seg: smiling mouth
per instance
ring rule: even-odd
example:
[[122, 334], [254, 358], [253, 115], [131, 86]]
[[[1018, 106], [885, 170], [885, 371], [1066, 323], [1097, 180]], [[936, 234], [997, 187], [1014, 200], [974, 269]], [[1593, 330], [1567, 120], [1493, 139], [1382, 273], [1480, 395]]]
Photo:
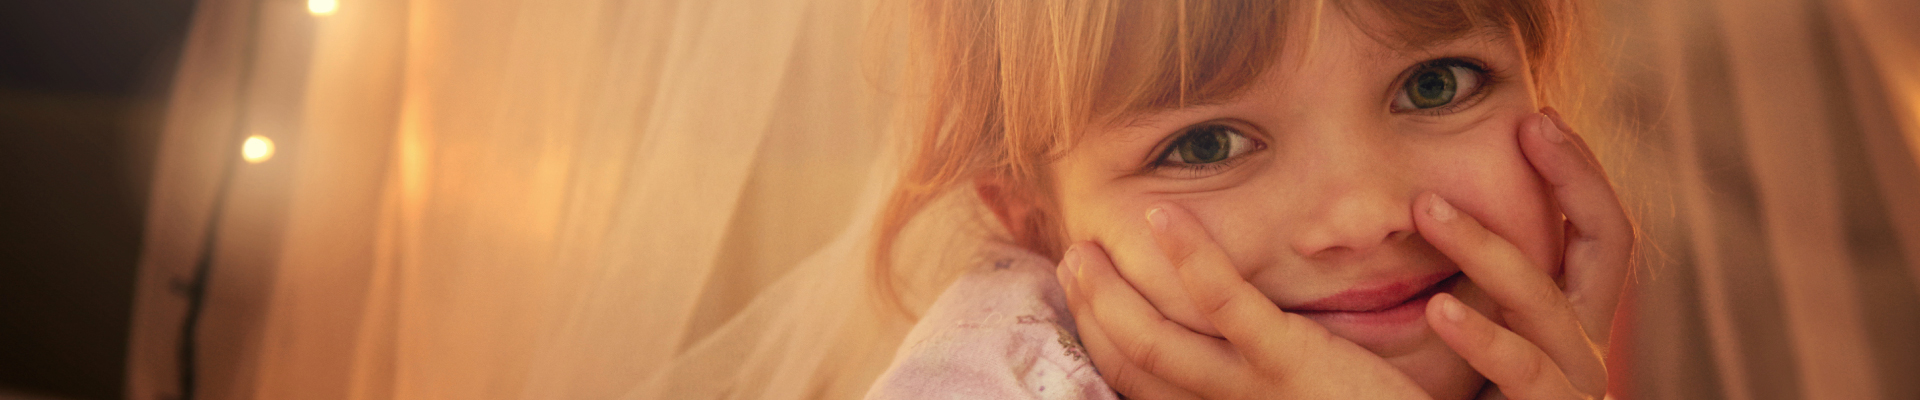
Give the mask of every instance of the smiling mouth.
[[1337, 313], [1368, 313], [1385, 311], [1396, 308], [1407, 303], [1428, 298], [1435, 294], [1452, 288], [1456, 282], [1464, 277], [1464, 273], [1456, 271], [1449, 273], [1438, 273], [1413, 279], [1409, 279], [1372, 287], [1351, 289], [1329, 296], [1292, 307], [1285, 307], [1283, 311], [1306, 314]]

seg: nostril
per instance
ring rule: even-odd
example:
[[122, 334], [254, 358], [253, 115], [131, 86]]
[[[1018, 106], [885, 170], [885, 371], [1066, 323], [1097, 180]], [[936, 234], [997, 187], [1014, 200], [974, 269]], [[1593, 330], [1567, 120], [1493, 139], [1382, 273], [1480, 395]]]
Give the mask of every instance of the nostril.
[[[1417, 230], [1407, 228], [1410, 223], [1397, 225], [1390, 221], [1381, 220], [1371, 224], [1360, 222], [1351, 222], [1343, 224], [1328, 223], [1306, 232], [1297, 238], [1293, 246], [1296, 253], [1306, 257], [1320, 259], [1349, 257], [1358, 254], [1370, 253], [1383, 246], [1391, 247], [1398, 243], [1411, 241], [1418, 235]], [[1374, 229], [1367, 229], [1370, 225]]]
[[1311, 253], [1307, 254], [1308, 258], [1320, 260], [1337, 259], [1356, 252], [1354, 248], [1343, 246], [1334, 246], [1330, 247], [1325, 247]]
[[1409, 210], [1411, 198], [1397, 194], [1405, 191], [1381, 185], [1363, 187], [1355, 186], [1333, 191], [1338, 193], [1308, 206], [1311, 214], [1306, 218], [1293, 219], [1293, 227], [1298, 230], [1290, 240], [1296, 255], [1312, 258], [1343, 258], [1370, 254], [1383, 247], [1391, 247], [1395, 243], [1405, 241], [1417, 233]]

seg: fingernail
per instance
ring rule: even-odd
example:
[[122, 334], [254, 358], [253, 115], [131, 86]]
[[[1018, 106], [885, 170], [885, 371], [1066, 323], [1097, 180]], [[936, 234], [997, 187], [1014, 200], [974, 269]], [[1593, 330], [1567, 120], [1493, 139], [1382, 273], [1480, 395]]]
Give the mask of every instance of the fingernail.
[[1082, 258], [1077, 251], [1080, 245], [1075, 245], [1068, 248], [1063, 256], [1060, 266], [1071, 272], [1077, 277], [1082, 262]]
[[1559, 130], [1558, 126], [1548, 114], [1541, 113], [1537, 114], [1538, 122], [1534, 127], [1538, 134], [1551, 143], [1559, 144], [1565, 142], [1565, 135]]
[[1078, 280], [1084, 279], [1084, 274], [1087, 263], [1088, 256], [1085, 254], [1089, 250], [1083, 247], [1085, 246], [1075, 247], [1075, 263], [1073, 267], [1073, 271], [1075, 275], [1075, 279]]
[[1147, 218], [1152, 228], [1156, 231], [1165, 231], [1168, 222], [1166, 212], [1160, 208], [1156, 207], [1151, 209], [1147, 213]]
[[1442, 300], [1441, 309], [1442, 317], [1451, 322], [1460, 322], [1464, 317], [1464, 313], [1463, 304], [1455, 298], [1449, 296], [1444, 300]]
[[1430, 216], [1441, 222], [1447, 222], [1452, 220], [1457, 215], [1457, 210], [1450, 205], [1445, 199], [1434, 193], [1430, 202], [1429, 211]]

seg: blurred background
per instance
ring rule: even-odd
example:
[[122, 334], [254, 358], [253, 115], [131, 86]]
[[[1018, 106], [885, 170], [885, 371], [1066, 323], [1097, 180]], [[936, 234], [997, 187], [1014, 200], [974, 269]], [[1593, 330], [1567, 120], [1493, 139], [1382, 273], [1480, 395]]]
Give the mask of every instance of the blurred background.
[[0, 398], [39, 396], [92, 399], [123, 398], [126, 354], [133, 291], [155, 153], [165, 101], [195, 2], [191, 0], [0, 1]]
[[[899, 84], [904, 41], [892, 3], [870, 0], [24, 0], [0, 5], [0, 398], [463, 398], [858, 398], [890, 358], [912, 320], [873, 300], [865, 273], [867, 230], [895, 169], [888, 135], [917, 95]], [[1920, 238], [1920, 24], [1920, 2], [1886, 0], [1622, 0], [1593, 3], [1602, 71], [1591, 84], [1609, 94], [1568, 117], [1589, 132], [1641, 223], [1649, 243], [1615, 334], [1616, 399], [1920, 399]], [[907, 309], [924, 308], [985, 233], [968, 196], [952, 196], [909, 228], [900, 265], [924, 266], [904, 278]]]

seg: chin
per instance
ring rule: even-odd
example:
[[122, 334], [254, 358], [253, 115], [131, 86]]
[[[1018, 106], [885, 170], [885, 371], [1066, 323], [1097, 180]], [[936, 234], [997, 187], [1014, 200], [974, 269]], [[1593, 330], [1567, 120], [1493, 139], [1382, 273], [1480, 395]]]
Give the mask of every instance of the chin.
[[1473, 399], [1488, 381], [1449, 348], [1435, 338], [1438, 348], [1428, 347], [1414, 353], [1388, 359], [1388, 362], [1407, 375], [1435, 400], [1450, 400]]
[[[1418, 343], [1398, 353], [1381, 354], [1392, 365], [1407, 375], [1435, 400], [1473, 399], [1489, 382], [1431, 330], [1427, 328]], [[1447, 291], [1476, 311], [1488, 316], [1503, 327], [1503, 318], [1495, 309], [1494, 302], [1470, 282], [1465, 282]]]

